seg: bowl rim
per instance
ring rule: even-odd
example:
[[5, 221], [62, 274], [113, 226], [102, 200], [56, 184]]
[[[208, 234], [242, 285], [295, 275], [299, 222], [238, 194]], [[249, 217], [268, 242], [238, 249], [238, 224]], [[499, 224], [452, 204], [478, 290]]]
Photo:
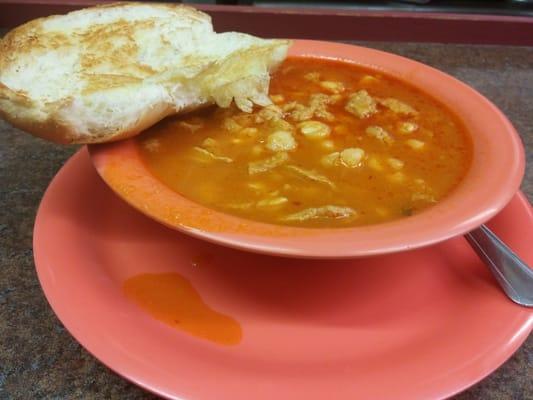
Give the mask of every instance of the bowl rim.
[[189, 200], [168, 188], [148, 171], [138, 152], [135, 138], [118, 142], [88, 146], [92, 161], [99, 175], [122, 199], [147, 216], [169, 227], [198, 238], [222, 245], [259, 253], [290, 257], [323, 259], [362, 257], [404, 251], [431, 245], [468, 232], [484, 223], [500, 211], [518, 190], [525, 170], [525, 156], [521, 139], [509, 121], [497, 107], [477, 91], [448, 74], [416, 61], [389, 53], [364, 47], [323, 41], [295, 40], [288, 55], [338, 60], [368, 68], [404, 81], [443, 103], [463, 121], [472, 140], [473, 148], [472, 165], [460, 184], [442, 201], [411, 217], [378, 224], [347, 228], [302, 228], [268, 224], [225, 214]]

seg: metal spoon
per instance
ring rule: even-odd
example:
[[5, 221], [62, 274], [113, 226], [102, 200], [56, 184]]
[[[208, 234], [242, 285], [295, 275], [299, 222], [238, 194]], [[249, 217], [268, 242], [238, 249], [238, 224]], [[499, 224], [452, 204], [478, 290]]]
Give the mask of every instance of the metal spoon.
[[524, 261], [523, 261], [508, 247], [488, 228], [482, 224], [480, 227], [465, 235], [466, 239], [479, 256], [490, 269], [502, 288], [511, 300], [518, 304], [529, 307], [533, 307], [533, 272]]

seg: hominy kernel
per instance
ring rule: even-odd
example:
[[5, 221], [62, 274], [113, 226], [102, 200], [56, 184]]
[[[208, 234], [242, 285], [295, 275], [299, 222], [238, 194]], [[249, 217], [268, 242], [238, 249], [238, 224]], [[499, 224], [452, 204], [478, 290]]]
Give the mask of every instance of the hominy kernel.
[[301, 133], [305, 136], [309, 138], [323, 138], [329, 136], [331, 129], [328, 125], [318, 121], [305, 121], [298, 125]]
[[359, 166], [365, 154], [364, 150], [360, 148], [347, 148], [340, 153], [340, 157], [342, 164], [348, 167], [353, 168]]

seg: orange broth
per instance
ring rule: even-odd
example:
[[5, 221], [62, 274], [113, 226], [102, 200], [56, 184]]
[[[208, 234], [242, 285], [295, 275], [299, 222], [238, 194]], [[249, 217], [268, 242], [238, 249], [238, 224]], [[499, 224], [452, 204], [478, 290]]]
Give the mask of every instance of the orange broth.
[[345, 227], [379, 223], [411, 215], [433, 205], [449, 193], [463, 178], [471, 163], [472, 145], [463, 124], [451, 111], [427, 94], [397, 79], [372, 70], [344, 62], [303, 57], [287, 59], [273, 76], [270, 86], [271, 106], [255, 107], [253, 113], [245, 113], [234, 107], [223, 109], [214, 107], [183, 116], [166, 119], [137, 138], [142, 158], [153, 175], [173, 190], [198, 203], [236, 216], [269, 223], [308, 227]]

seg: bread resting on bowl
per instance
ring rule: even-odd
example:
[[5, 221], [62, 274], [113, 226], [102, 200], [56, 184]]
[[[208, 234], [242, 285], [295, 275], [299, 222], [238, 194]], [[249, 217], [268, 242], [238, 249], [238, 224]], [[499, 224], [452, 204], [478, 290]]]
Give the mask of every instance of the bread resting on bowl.
[[233, 102], [243, 111], [250, 111], [254, 104], [269, 105], [268, 90], [270, 72], [282, 62], [291, 42], [287, 40], [265, 40], [237, 32], [215, 33], [209, 16], [191, 7], [169, 4], [117, 3], [34, 20], [11, 31], [0, 42], [0, 115], [12, 124], [34, 135], [59, 143], [94, 143], [114, 141], [133, 136], [167, 116], [188, 111], [211, 104], [227, 107]]

